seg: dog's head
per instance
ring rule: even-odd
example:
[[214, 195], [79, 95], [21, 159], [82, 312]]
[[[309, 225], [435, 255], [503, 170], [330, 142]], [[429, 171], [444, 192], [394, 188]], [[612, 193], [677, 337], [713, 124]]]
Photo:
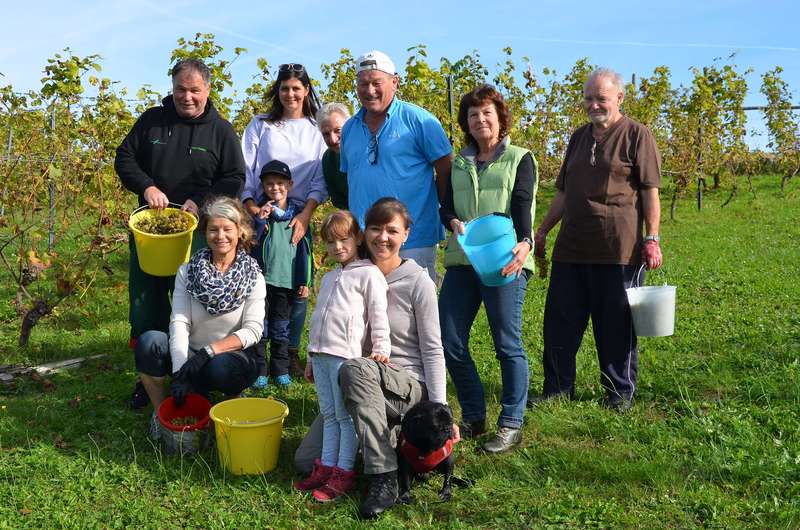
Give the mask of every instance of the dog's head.
[[420, 454], [425, 455], [443, 447], [452, 436], [453, 416], [450, 408], [446, 405], [430, 401], [421, 401], [412, 407], [404, 416], [402, 421], [401, 430], [404, 438], [419, 450]]

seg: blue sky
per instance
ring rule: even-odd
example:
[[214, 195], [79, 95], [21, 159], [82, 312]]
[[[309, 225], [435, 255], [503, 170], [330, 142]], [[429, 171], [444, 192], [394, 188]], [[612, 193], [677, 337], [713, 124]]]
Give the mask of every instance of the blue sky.
[[[319, 72], [319, 65], [337, 60], [340, 48], [349, 48], [354, 55], [377, 48], [391, 55], [399, 67], [408, 56], [407, 47], [422, 43], [427, 44], [429, 61], [436, 65], [441, 56], [456, 60], [476, 48], [491, 72], [502, 59], [502, 47], [512, 46], [515, 57], [529, 56], [537, 72], [546, 66], [564, 74], [581, 56], [620, 71], [626, 79], [632, 74], [649, 76], [657, 65], [669, 65], [675, 84], [689, 82], [691, 67], [709, 65], [715, 58], [737, 53], [735, 61], [741, 68], [753, 67], [746, 104], [761, 104], [760, 75], [776, 65], [782, 66], [796, 103], [800, 103], [800, 33], [797, 28], [800, 3], [787, 1], [734, 1], [674, 0], [670, 2], [529, 1], [479, 2], [471, 0], [452, 2], [405, 0], [400, 2], [295, 0], [284, 2], [88, 0], [69, 3], [48, 1], [6, 3], [0, 27], [0, 85], [11, 84], [20, 90], [37, 89], [47, 59], [68, 45], [77, 55], [101, 54], [104, 76], [118, 81], [133, 92], [146, 83], [165, 94], [169, 88], [168, 60], [179, 36], [190, 37], [197, 32], [212, 32], [224, 48], [245, 47], [249, 52], [232, 67], [235, 85], [245, 88], [256, 71], [255, 59], [265, 56], [272, 66], [285, 62], [302, 62], [312, 73]], [[761, 117], [750, 111], [749, 118], [756, 129]], [[752, 145], [764, 145], [766, 138], [754, 138]]]

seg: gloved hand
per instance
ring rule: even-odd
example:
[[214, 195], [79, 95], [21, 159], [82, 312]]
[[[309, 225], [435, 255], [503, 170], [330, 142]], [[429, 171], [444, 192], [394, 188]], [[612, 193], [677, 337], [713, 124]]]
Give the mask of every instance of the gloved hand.
[[642, 259], [648, 269], [653, 270], [659, 268], [662, 264], [663, 258], [659, 243], [659, 242], [651, 240], [645, 242], [642, 248]]
[[177, 407], [179, 408], [183, 406], [185, 402], [187, 394], [191, 393], [193, 389], [190, 381], [186, 377], [181, 375], [182, 369], [175, 376], [171, 384], [170, 391]]
[[173, 375], [173, 379], [170, 390], [171, 394], [175, 400], [176, 405], [179, 407], [183, 406], [187, 394], [193, 391], [192, 385], [205, 365], [212, 356], [202, 349], [194, 352], [178, 371]]
[[194, 381], [211, 357], [202, 349], [194, 352], [180, 369], [190, 381]]

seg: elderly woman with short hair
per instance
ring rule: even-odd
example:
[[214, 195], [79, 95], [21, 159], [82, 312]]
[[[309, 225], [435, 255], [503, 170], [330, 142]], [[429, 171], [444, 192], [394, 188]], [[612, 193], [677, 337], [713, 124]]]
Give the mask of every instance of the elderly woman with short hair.
[[252, 243], [252, 230], [248, 216], [239, 202], [233, 198], [219, 197], [208, 201], [201, 210], [198, 230], [204, 233], [209, 247], [195, 252], [189, 261], [178, 269], [173, 295], [169, 334], [153, 330], [141, 334], [135, 350], [136, 368], [154, 409], [151, 425], [151, 436], [158, 438], [155, 412], [167, 394], [167, 376], [172, 376], [171, 393], [180, 405], [188, 392], [195, 391], [206, 394], [211, 391], [220, 391], [227, 395], [237, 395], [256, 380], [264, 352], [257, 347], [263, 331], [266, 289], [263, 276], [257, 263], [246, 251]]
[[317, 114], [317, 123], [324, 140], [328, 148], [322, 158], [322, 169], [330, 199], [335, 207], [344, 210], [348, 209], [348, 191], [347, 173], [340, 171], [340, 147], [342, 128], [350, 116], [349, 109], [343, 104], [336, 102], [324, 104]]
[[[537, 167], [535, 159], [528, 150], [510, 143], [509, 133], [511, 122], [508, 109], [501, 94], [491, 85], [482, 85], [464, 95], [460, 102], [458, 122], [465, 136], [466, 145], [454, 159], [449, 186], [440, 209], [441, 222], [453, 232], [447, 244], [444, 260], [446, 270], [439, 298], [439, 309], [445, 360], [462, 409], [462, 435], [469, 437], [479, 435], [486, 431], [486, 404], [483, 385], [468, 347], [470, 331], [481, 303], [485, 308], [500, 368], [502, 387], [496, 435], [481, 446], [486, 452], [495, 453], [506, 451], [520, 443], [528, 388], [528, 362], [521, 335], [521, 318], [529, 274], [533, 271], [531, 231], [537, 183]], [[512, 219], [517, 242], [512, 250], [513, 258], [501, 271], [504, 276], [513, 276], [513, 280], [504, 286], [484, 286], [459, 245], [456, 235], [464, 232], [464, 222], [495, 212], [506, 214]]]

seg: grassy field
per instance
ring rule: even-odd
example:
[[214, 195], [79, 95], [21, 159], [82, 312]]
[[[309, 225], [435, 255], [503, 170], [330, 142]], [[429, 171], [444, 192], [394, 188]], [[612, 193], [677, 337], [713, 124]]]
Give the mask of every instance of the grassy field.
[[[597, 403], [602, 395], [591, 333], [587, 335], [578, 357], [577, 401], [553, 403], [527, 412], [523, 446], [511, 454], [492, 457], [477, 453], [478, 441], [459, 443], [459, 473], [476, 481], [470, 489], [456, 488], [451, 502], [438, 502], [439, 478], [415, 487], [415, 504], [397, 507], [371, 526], [382, 528], [592, 528], [799, 528], [800, 522], [800, 284], [798, 280], [800, 191], [793, 181], [785, 198], [778, 194], [779, 177], [756, 178], [757, 197], [744, 193], [725, 208], [720, 207], [728, 194], [706, 194], [703, 212], [697, 212], [688, 197], [679, 205], [677, 221], [663, 220], [664, 269], [648, 278], [650, 284], [668, 282], [679, 287], [675, 336], [640, 340], [640, 385], [634, 410], [624, 416], [605, 410]], [[28, 350], [16, 349], [19, 321], [7, 302], [0, 307], [0, 363], [34, 363], [105, 353], [105, 359], [38, 381], [26, 379], [0, 399], [0, 528], [40, 527], [242, 528], [249, 527], [359, 527], [356, 495], [334, 506], [319, 506], [292, 490], [292, 454], [317, 410], [313, 386], [297, 383], [285, 392], [267, 390], [290, 404], [278, 469], [264, 476], [237, 478], [221, 470], [214, 450], [189, 458], [166, 456], [145, 435], [148, 413], [131, 412], [124, 406], [135, 378], [132, 356], [126, 345], [126, 252], [122, 252], [114, 272], [93, 293], [36, 327]], [[547, 282], [531, 280], [524, 315], [524, 337], [530, 359], [532, 391], [541, 391], [542, 314]], [[490, 399], [490, 419], [498, 413], [499, 373], [485, 319], [481, 314], [472, 332], [472, 347]], [[553, 191], [545, 186], [538, 208], [541, 216]], [[3, 279], [0, 294], [5, 301], [14, 296]]]

